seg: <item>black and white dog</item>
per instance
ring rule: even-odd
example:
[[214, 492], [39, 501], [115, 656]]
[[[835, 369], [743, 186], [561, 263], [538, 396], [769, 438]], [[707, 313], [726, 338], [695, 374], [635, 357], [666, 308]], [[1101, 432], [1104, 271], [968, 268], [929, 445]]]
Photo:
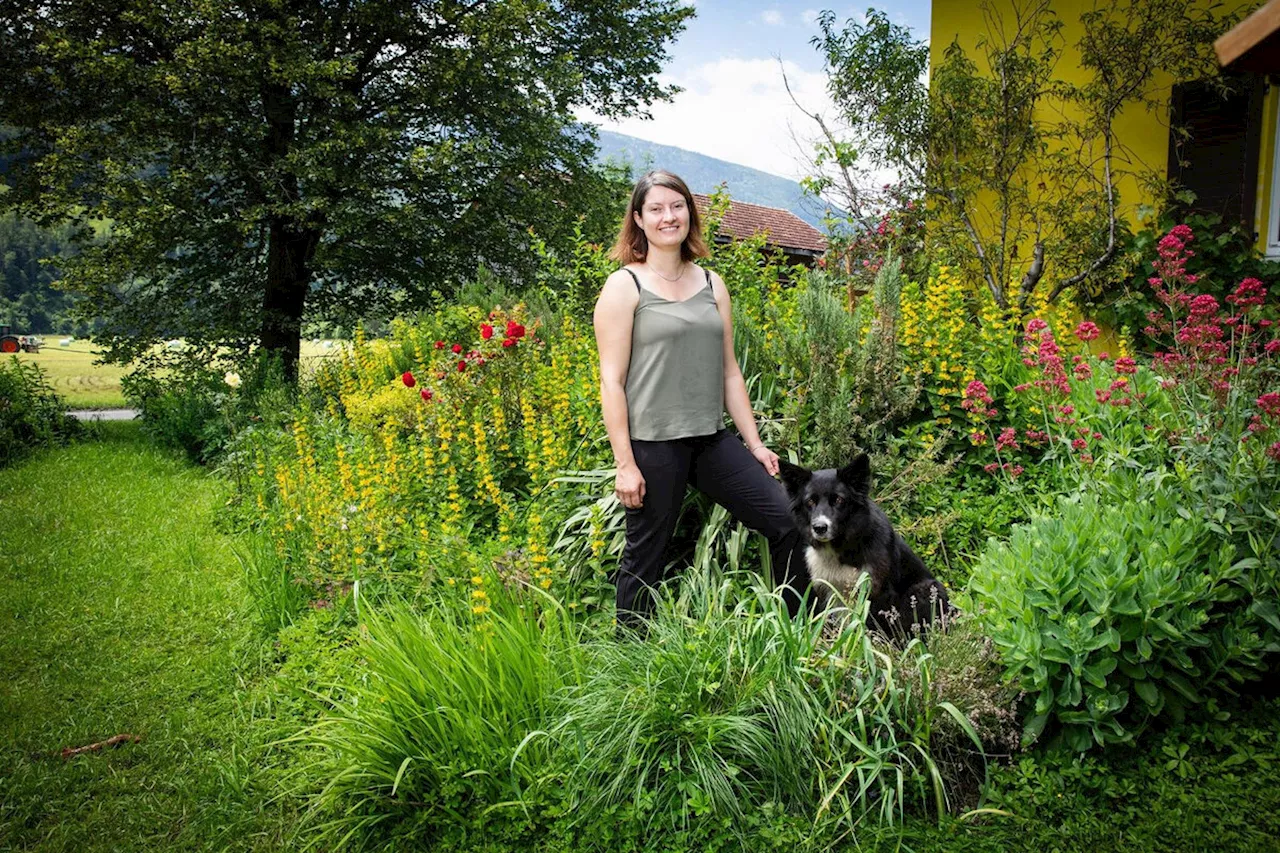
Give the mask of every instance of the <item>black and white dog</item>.
[[944, 586], [931, 576], [920, 559], [893, 528], [884, 512], [869, 498], [870, 466], [868, 455], [862, 454], [844, 468], [812, 471], [780, 459], [781, 474], [802, 539], [807, 543], [806, 558], [816, 591], [828, 598], [833, 595], [841, 602], [851, 599], [861, 574], [869, 575], [870, 626], [901, 637], [914, 626], [925, 626], [938, 616], [952, 611]]

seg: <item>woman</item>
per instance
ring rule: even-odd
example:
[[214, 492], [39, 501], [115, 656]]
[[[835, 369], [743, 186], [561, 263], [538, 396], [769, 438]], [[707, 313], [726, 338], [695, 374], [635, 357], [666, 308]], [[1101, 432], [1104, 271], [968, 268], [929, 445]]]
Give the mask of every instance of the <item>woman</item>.
[[[615, 492], [627, 511], [627, 543], [615, 577], [618, 624], [642, 630], [654, 605], [651, 592], [660, 579], [687, 484], [700, 489], [769, 541], [775, 582], [789, 585], [783, 594], [793, 615], [808, 577], [783, 487], [772, 478], [779, 469], [778, 456], [761, 442], [741, 371], [734, 353], [730, 298], [722, 278], [694, 263], [709, 254], [690, 192], [682, 180], [669, 172], [652, 171], [636, 182], [612, 257], [625, 265], [606, 280], [595, 308], [594, 324], [600, 358], [602, 411], [617, 469]], [[726, 409], [741, 438], [722, 428]]]

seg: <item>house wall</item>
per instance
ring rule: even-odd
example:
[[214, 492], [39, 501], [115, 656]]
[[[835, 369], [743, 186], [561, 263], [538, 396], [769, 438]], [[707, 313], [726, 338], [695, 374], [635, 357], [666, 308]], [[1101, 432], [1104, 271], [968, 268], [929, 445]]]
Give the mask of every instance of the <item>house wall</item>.
[[[1156, 82], [1163, 94], [1161, 109], [1149, 110], [1141, 105], [1130, 105], [1118, 118], [1115, 125], [1116, 135], [1125, 150], [1117, 155], [1119, 169], [1136, 172], [1154, 172], [1163, 178], [1168, 168], [1169, 113], [1168, 104], [1173, 80], [1165, 75]], [[931, 40], [931, 69], [941, 59], [946, 48], [957, 38], [968, 55], [982, 67], [976, 43], [988, 26], [975, 0], [934, 0], [932, 7]], [[1069, 83], [1085, 83], [1089, 74], [1080, 64], [1077, 45], [1085, 33], [1079, 15], [1096, 7], [1096, 0], [1054, 0], [1052, 7], [1063, 24], [1060, 34], [1062, 53], [1056, 65], [1056, 76]], [[1265, 251], [1271, 198], [1270, 194], [1277, 102], [1277, 87], [1271, 86], [1264, 111], [1264, 131], [1260, 155], [1256, 221], [1259, 231], [1259, 249]], [[1130, 175], [1122, 175], [1117, 182], [1122, 217], [1137, 226], [1142, 208], [1151, 208], [1156, 200]], [[1219, 15], [1238, 11], [1246, 15], [1263, 4], [1257, 0], [1225, 0], [1217, 4]], [[1009, 24], [1012, 20], [1013, 0], [989, 0]], [[1208, 5], [1214, 0], [1200, 0]]]

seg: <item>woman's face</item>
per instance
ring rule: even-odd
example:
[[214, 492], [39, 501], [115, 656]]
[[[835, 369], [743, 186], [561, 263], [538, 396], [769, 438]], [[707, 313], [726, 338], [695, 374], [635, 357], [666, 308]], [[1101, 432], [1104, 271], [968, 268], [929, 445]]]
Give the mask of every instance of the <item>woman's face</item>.
[[643, 231], [651, 246], [680, 247], [688, 235], [690, 216], [688, 206], [683, 195], [667, 187], [655, 186], [647, 192], [640, 211], [634, 214], [635, 220]]

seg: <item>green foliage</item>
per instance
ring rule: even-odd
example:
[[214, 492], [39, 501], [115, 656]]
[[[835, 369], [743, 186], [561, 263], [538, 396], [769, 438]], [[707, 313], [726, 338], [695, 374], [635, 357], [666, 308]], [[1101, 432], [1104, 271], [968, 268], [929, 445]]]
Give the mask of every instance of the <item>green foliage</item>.
[[69, 333], [88, 334], [88, 326], [74, 324], [69, 317], [72, 299], [70, 295], [52, 287], [59, 276], [57, 260], [69, 250], [72, 237], [71, 228], [66, 226], [43, 229], [30, 220], [7, 213], [0, 215], [0, 322], [11, 325], [15, 331], [25, 334]]
[[670, 44], [693, 9], [659, 0], [633, 2], [417, 4], [411, 13], [394, 0], [362, 4], [357, 13], [322, 1], [261, 5], [242, 15], [226, 3], [181, 2], [165, 9], [135, 0], [110, 8], [79, 1], [41, 10], [12, 1], [2, 7], [13, 25], [0, 34], [0, 113], [15, 130], [1, 141], [11, 159], [0, 203], [48, 223], [109, 221], [105, 235], [65, 264], [65, 281], [105, 323], [98, 336], [111, 358], [126, 361], [156, 341], [180, 336], [194, 343], [243, 344], [252, 338], [284, 355], [286, 372], [293, 375], [303, 320], [328, 317], [342, 320], [425, 303], [434, 291], [448, 293], [483, 260], [504, 273], [527, 277], [536, 265], [527, 238], [529, 228], [567, 248], [577, 216], [611, 208], [613, 190], [592, 165], [592, 134], [574, 115], [583, 108], [607, 117], [637, 113], [674, 92], [656, 80]]
[[583, 651], [572, 623], [554, 606], [542, 607], [535, 592], [500, 593], [500, 584], [489, 583], [491, 611], [478, 625], [466, 607], [438, 599], [416, 608], [391, 606], [376, 614], [365, 607], [359, 616], [367, 632], [360, 647], [368, 675], [349, 686], [349, 694], [306, 737], [330, 757], [319, 808], [340, 816], [319, 826], [325, 838], [337, 847], [358, 847], [380, 836], [419, 841], [441, 836], [460, 842], [505, 816], [504, 830], [518, 834], [546, 797], [541, 787], [554, 781], [549, 764], [552, 742], [538, 727], [551, 720], [559, 692], [580, 681]]
[[1025, 727], [1024, 741], [1034, 741], [1051, 721], [1060, 726], [1066, 744], [1078, 750], [1130, 740], [1150, 719], [1167, 711], [1174, 713], [1253, 673], [1262, 659], [1259, 638], [1228, 609], [1242, 594], [1237, 584], [1243, 568], [1205, 522], [1180, 516], [1174, 495], [1160, 488], [1158, 476], [1144, 491], [1148, 500], [1111, 506], [1089, 496], [1060, 500], [1053, 514], [1016, 527], [1007, 543], [993, 542], [975, 566], [968, 589], [1011, 677], [1035, 705]]
[[138, 409], [144, 431], [160, 444], [184, 452], [191, 461], [201, 464], [213, 464], [232, 446], [237, 432], [251, 421], [261, 421], [265, 416], [278, 427], [295, 405], [295, 393], [288, 387], [281, 359], [262, 352], [257, 357], [243, 359], [239, 368], [231, 360], [207, 362], [191, 351], [178, 351], [170, 357], [155, 356], [122, 378], [122, 388], [130, 405]]
[[80, 433], [81, 427], [75, 419], [66, 415], [66, 404], [49, 385], [38, 364], [25, 362], [13, 355], [5, 362], [0, 360], [0, 469], [11, 464], [34, 448], [64, 444]]

